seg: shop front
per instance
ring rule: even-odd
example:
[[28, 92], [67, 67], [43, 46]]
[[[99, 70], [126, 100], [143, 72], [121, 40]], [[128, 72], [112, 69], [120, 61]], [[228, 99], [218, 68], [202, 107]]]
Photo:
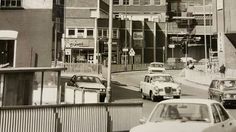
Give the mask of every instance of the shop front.
[[65, 63], [93, 63], [94, 51], [94, 39], [80, 39], [69, 38], [65, 39], [65, 59], [64, 57]]

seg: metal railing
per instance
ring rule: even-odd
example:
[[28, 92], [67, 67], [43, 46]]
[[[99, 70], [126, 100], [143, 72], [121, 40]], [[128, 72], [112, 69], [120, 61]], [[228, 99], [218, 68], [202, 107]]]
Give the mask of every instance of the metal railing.
[[98, 104], [71, 104], [59, 105], [37, 106], [30, 106], [8, 107], [0, 107], [0, 132], [99, 132], [122, 131], [127, 131], [131, 128], [139, 124], [138, 121], [141, 117], [142, 113], [142, 103], [100, 103]]

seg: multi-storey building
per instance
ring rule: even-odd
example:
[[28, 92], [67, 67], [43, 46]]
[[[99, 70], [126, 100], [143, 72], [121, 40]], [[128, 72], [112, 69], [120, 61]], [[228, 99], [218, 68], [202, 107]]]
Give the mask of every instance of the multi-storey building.
[[[181, 56], [185, 55], [180, 51], [184, 44], [187, 43], [187, 48], [184, 49], [188, 56], [192, 57], [198, 60], [205, 58], [205, 47], [207, 51], [206, 57], [207, 55], [208, 57], [209, 50], [217, 50], [217, 47], [216, 40], [213, 33], [214, 28], [213, 24], [212, 13], [212, 0], [169, 0], [168, 3], [168, 9], [167, 13], [169, 22], [168, 23], [168, 44], [171, 45], [169, 49], [169, 53], [168, 55], [173, 57], [177, 56]], [[205, 23], [204, 21], [205, 18]]]
[[236, 19], [236, 16], [233, 14], [236, 13], [236, 10], [234, 6], [236, 3], [236, 1], [234, 0], [213, 0], [214, 14], [214, 18], [216, 21], [216, 27], [214, 31], [217, 35], [218, 47], [218, 51], [219, 65], [220, 65], [224, 64], [226, 67], [226, 73], [230, 76], [235, 76], [236, 72], [236, 48], [236, 27], [234, 23]]
[[30, 0], [0, 0], [0, 61], [0, 67], [8, 66], [12, 67], [47, 66], [51, 66], [51, 62], [52, 44], [52, 25], [53, 27], [52, 18], [52, 0], [36, 0], [38, 1]]
[[[204, 35], [206, 31], [207, 45], [207, 51], [209, 48], [216, 49], [215, 41], [212, 37], [212, 23], [211, 0], [206, 0], [205, 12], [203, 11], [203, 0], [155, 0], [113, 0], [113, 17], [114, 15], [113, 25], [112, 61], [115, 63], [124, 63], [124, 60], [127, 60], [131, 63], [148, 63], [154, 61], [164, 61], [169, 57], [181, 57], [185, 55], [181, 51], [181, 46], [187, 35], [190, 34], [190, 40], [188, 46], [188, 55], [198, 60], [204, 57]], [[63, 58], [65, 62], [102, 62], [107, 58], [108, 14], [109, 7], [108, 0], [91, 0], [93, 1], [74, 0], [70, 1], [66, 0], [64, 6], [64, 16], [59, 18], [63, 19], [64, 27], [64, 35], [62, 40]], [[127, 57], [128, 53], [126, 50], [133, 48], [136, 53], [134, 57]], [[191, 21], [189, 27], [186, 20], [187, 14], [191, 14]], [[203, 19], [204, 13], [206, 17], [206, 30], [204, 28], [204, 23]]]

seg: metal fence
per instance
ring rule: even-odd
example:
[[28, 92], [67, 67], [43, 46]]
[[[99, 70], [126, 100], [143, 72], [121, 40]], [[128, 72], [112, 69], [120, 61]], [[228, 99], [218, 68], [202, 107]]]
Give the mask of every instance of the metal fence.
[[142, 103], [101, 103], [97, 104], [74, 104], [39, 106], [31, 106], [9, 107], [0, 107], [0, 132], [99, 132], [122, 131], [127, 131], [131, 128], [139, 124], [138, 121], [141, 117], [142, 113]]

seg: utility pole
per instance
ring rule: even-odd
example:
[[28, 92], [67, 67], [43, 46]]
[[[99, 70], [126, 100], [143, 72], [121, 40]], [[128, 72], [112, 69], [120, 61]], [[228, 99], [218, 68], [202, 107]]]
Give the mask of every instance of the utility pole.
[[204, 40], [205, 54], [205, 73], [207, 70], [207, 60], [206, 62], [207, 58], [207, 42], [206, 38], [207, 40], [206, 35], [206, 5], [205, 0], [203, 0], [204, 12]]
[[[126, 27], [127, 21], [127, 0], [125, 0], [125, 48], [127, 48], [127, 25]], [[127, 71], [127, 51], [125, 51], [125, 71]]]
[[104, 101], [109, 102], [110, 102], [111, 96], [111, 85], [110, 87], [111, 83], [111, 63], [112, 47], [112, 30], [113, 16], [112, 18], [113, 14], [113, 1], [111, 0], [108, 2], [110, 3], [109, 6], [109, 29], [108, 44], [108, 64], [107, 79], [107, 87], [106, 96], [106, 100]]

